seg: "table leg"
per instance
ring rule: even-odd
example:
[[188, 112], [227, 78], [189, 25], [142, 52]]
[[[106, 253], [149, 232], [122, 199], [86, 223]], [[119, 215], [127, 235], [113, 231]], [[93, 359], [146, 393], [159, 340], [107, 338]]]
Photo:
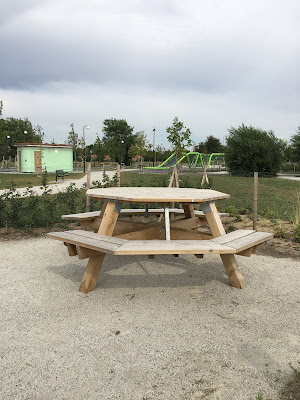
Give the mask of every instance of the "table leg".
[[[87, 293], [94, 290], [99, 275], [105, 258], [105, 253], [99, 253], [100, 254], [94, 257], [90, 257], [79, 289], [82, 293]], [[100, 234], [111, 236], [118, 218], [119, 213], [121, 209], [121, 203], [111, 202], [107, 201], [104, 213], [98, 232]]]
[[166, 240], [170, 240], [171, 236], [170, 238], [170, 222], [169, 207], [167, 206], [166, 205], [164, 210], [165, 218], [165, 230]]
[[[246, 286], [242, 275], [239, 269], [235, 256], [232, 254], [223, 254], [221, 256], [225, 269], [230, 281], [232, 286], [238, 288], [242, 289]], [[211, 230], [213, 236], [216, 237], [226, 234], [226, 233], [219, 215], [216, 208], [215, 203], [203, 204], [202, 208], [209, 226]]]

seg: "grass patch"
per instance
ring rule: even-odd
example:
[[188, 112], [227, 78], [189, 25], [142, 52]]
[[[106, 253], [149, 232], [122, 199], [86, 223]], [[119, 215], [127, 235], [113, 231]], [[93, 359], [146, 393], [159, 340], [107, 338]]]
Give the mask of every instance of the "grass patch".
[[[259, 178], [258, 195], [258, 214], [268, 219], [279, 219], [292, 221], [294, 217], [295, 204], [297, 203], [297, 195], [300, 190], [300, 182], [275, 178]], [[253, 210], [253, 177], [235, 177], [227, 175], [218, 176], [213, 175], [209, 176], [212, 189], [222, 192], [230, 194], [230, 199], [218, 202], [218, 210], [221, 212], [230, 212], [230, 210], [235, 209], [237, 214], [251, 214]], [[167, 186], [169, 181], [170, 173], [162, 174], [142, 174], [127, 172], [122, 172], [121, 177], [121, 186]], [[180, 174], [180, 187], [190, 187], [201, 188], [202, 174]]]
[[[42, 185], [42, 177], [32, 173], [17, 174], [7, 173], [0, 173], [0, 189], [7, 189], [11, 187], [13, 182], [16, 188], [26, 187], [31, 186], [38, 186]], [[71, 174], [64, 179], [79, 179], [86, 175], [80, 172], [77, 173], [69, 173]], [[55, 181], [56, 175], [55, 173], [47, 173], [47, 179], [48, 183]], [[61, 182], [61, 178], [59, 178], [58, 181]]]

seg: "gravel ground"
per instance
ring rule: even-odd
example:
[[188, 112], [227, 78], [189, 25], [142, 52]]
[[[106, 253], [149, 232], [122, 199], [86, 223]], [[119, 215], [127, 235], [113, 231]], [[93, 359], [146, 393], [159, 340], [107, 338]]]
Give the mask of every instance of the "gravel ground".
[[87, 261], [69, 257], [62, 243], [50, 239], [41, 238], [19, 241], [0, 243], [1, 304], [0, 313], [0, 400], [36, 399], [155, 400], [240, 399], [255, 400], [260, 392], [264, 399], [278, 400], [280, 391], [292, 375], [291, 365], [299, 369], [300, 316], [300, 266], [298, 261], [261, 256], [237, 257], [248, 287], [243, 291], [229, 286], [220, 258], [214, 255], [207, 256], [202, 260], [189, 255], [176, 258], [169, 256], [158, 256], [153, 260], [138, 256], [126, 257], [107, 256], [95, 291], [85, 296], [77, 290]]

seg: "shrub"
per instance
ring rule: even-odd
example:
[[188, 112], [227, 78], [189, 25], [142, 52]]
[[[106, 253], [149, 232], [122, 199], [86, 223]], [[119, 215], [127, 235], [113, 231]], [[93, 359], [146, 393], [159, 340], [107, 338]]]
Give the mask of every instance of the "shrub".
[[299, 223], [296, 227], [294, 238], [294, 241], [298, 243], [300, 243], [300, 225]]
[[276, 137], [272, 131], [267, 132], [251, 126], [248, 127], [243, 124], [237, 128], [233, 128], [229, 129], [229, 135], [226, 140], [227, 142], [227, 146], [225, 150], [225, 159], [227, 167], [232, 175], [249, 175], [256, 171], [261, 175], [275, 175], [280, 169], [283, 159], [283, 154], [285, 147], [284, 142]]

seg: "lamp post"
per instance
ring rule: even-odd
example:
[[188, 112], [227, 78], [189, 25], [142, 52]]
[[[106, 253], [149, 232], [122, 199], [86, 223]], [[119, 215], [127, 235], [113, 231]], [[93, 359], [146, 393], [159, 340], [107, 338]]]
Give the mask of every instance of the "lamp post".
[[83, 126], [83, 133], [84, 149], [84, 165], [83, 163], [84, 171], [83, 171], [85, 174], [86, 166], [86, 149], [85, 134], [85, 129], [89, 129], [91, 128], [87, 125]]
[[156, 162], [155, 157], [156, 159], [155, 154], [155, 133], [156, 129], [154, 127], [153, 132], [153, 168], [155, 165], [155, 160]]
[[[122, 168], [122, 155], [123, 147], [122, 145], [121, 150], [120, 164], [120, 168]], [[124, 144], [125, 143], [123, 139], [121, 142], [121, 144]]]

